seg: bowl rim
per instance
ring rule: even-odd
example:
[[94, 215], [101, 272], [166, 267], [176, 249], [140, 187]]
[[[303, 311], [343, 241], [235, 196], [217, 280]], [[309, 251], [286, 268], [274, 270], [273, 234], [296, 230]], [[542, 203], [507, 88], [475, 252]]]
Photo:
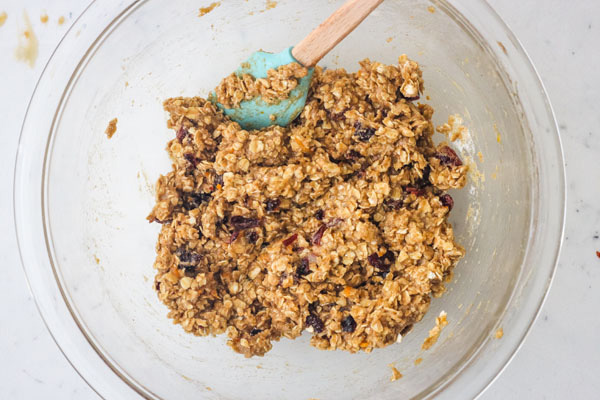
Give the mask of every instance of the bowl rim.
[[[61, 324], [53, 318], [41, 304], [42, 300], [34, 287], [39, 287], [34, 281], [34, 272], [26, 254], [29, 244], [24, 236], [21, 216], [28, 213], [20, 201], [19, 195], [26, 184], [24, 180], [19, 178], [24, 172], [25, 138], [29, 121], [33, 118], [31, 114], [33, 103], [44, 93], [40, 85], [47, 77], [48, 68], [57, 60], [57, 54], [67, 40], [73, 36], [74, 30], [91, 9], [100, 3], [94, 0], [82, 11], [57, 45], [44, 68], [36, 84], [27, 108], [19, 137], [13, 177], [13, 205], [14, 225], [21, 264], [31, 293], [39, 313], [50, 334], [62, 353], [76, 371], [92, 389], [102, 398], [106, 392], [98, 387], [99, 383], [95, 377], [89, 378], [94, 374], [81, 368], [68, 347], [68, 341], [56, 332]], [[526, 327], [517, 339], [515, 345], [505, 351], [509, 355], [495, 366], [494, 371], [473, 393], [476, 398], [491, 385], [508, 365], [522, 346], [538, 316], [546, 299], [555, 274], [563, 242], [566, 213], [566, 178], [563, 149], [557, 122], [545, 88], [529, 56], [510, 29], [486, 0], [478, 0], [478, 4], [494, 20], [507, 36], [511, 45], [527, 68], [540, 92], [539, 97], [545, 104], [546, 111], [551, 121], [552, 136], [557, 154], [557, 171], [561, 195], [558, 202], [559, 211], [558, 230], [554, 233], [558, 240], [558, 244], [552, 257], [553, 261], [537, 305]], [[82, 65], [97, 44], [102, 41], [104, 35], [114, 27], [116, 22], [149, 0], [130, 0], [122, 1], [114, 0], [115, 6], [121, 10], [92, 42], [72, 73], [54, 115], [46, 146], [42, 174], [42, 193], [45, 177], [46, 164], [56, 118], [67, 94]], [[103, 353], [94, 345], [94, 341], [87, 335], [69, 304], [65, 304], [80, 333], [101, 360], [127, 387], [143, 397], [155, 398], [154, 394], [135, 381], [104, 357]], [[437, 387], [433, 388], [425, 397], [442, 394], [471, 363], [467, 359], [456, 373]], [[461, 17], [475, 32], [479, 33], [459, 11], [446, 0], [429, 0], [433, 4], [444, 7]], [[44, 235], [49, 258], [52, 265], [51, 245], [48, 241], [45, 222]], [[62, 300], [67, 303], [61, 284], [56, 284]], [[483, 346], [481, 342], [471, 358], [475, 356]], [[52, 264], [54, 279], [59, 279]], [[484, 40], [483, 44], [489, 48], [488, 42]], [[46, 218], [42, 210], [42, 222]]]

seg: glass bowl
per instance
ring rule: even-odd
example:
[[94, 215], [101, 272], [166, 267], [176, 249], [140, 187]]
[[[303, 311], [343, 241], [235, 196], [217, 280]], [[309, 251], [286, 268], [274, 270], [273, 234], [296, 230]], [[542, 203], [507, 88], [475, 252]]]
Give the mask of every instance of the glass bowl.
[[[154, 248], [159, 226], [144, 220], [153, 205], [153, 182], [171, 168], [164, 146], [174, 133], [168, 131], [161, 100], [176, 95], [204, 95], [257, 48], [278, 51], [297, 42], [342, 3], [338, 1], [222, 1], [209, 13], [199, 17], [199, 1], [105, 1], [92, 3], [66, 34], [47, 65], [31, 100], [20, 138], [15, 173], [15, 221], [23, 265], [42, 316], [59, 346], [82, 377], [104, 398], [219, 399], [262, 398], [309, 399], [475, 397], [499, 374], [522, 342], [539, 311], [552, 278], [561, 243], [564, 214], [565, 188], [561, 146], [551, 107], [536, 72], [515, 37], [484, 1], [457, 2], [414, 0], [386, 1], [320, 63], [325, 66], [356, 70], [363, 57], [392, 64], [402, 52], [420, 62], [425, 74], [427, 102], [435, 108], [435, 125], [445, 122], [449, 114], [461, 114], [470, 135], [455, 144], [472, 167], [468, 187], [453, 194], [456, 206], [451, 217], [459, 241], [467, 250], [444, 297], [433, 300], [429, 313], [402, 342], [367, 354], [319, 351], [309, 346], [307, 334], [294, 341], [283, 339], [265, 357], [246, 359], [227, 348], [225, 336], [201, 338], [187, 334], [165, 317], [167, 312], [153, 291]], [[441, 310], [447, 311], [449, 323], [435, 346], [427, 352], [420, 347]], [[104, 133], [109, 120], [119, 118], [116, 136], [108, 141]], [[390, 383], [392, 363], [405, 377]], [[504, 337], [496, 338], [497, 330], [503, 329]]]

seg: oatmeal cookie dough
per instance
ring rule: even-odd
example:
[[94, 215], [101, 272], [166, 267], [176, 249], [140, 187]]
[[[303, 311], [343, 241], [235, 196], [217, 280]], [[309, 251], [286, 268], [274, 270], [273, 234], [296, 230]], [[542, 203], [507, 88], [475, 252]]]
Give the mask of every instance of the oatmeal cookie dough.
[[[433, 145], [432, 107], [415, 103], [424, 85], [418, 64], [401, 56], [396, 66], [363, 60], [357, 73], [349, 73], [342, 69], [315, 69], [306, 106], [298, 118], [288, 127], [273, 126], [248, 132], [222, 114], [215, 106], [203, 98], [170, 98], [163, 103], [176, 137], [166, 145], [174, 165], [172, 171], [158, 179], [155, 206], [148, 219], [163, 225], [157, 243], [155, 287], [159, 297], [170, 309], [168, 316], [188, 332], [201, 336], [227, 333], [230, 347], [248, 357], [265, 354], [280, 337], [296, 338], [305, 330], [312, 334], [311, 344], [320, 349], [340, 349], [352, 352], [367, 351], [392, 344], [426, 314], [432, 297], [441, 295], [455, 265], [465, 252], [455, 241], [452, 226], [446, 221], [454, 202], [446, 190], [465, 186], [467, 167], [447, 144]], [[231, 99], [243, 99], [248, 94], [235, 88], [226, 91]]]

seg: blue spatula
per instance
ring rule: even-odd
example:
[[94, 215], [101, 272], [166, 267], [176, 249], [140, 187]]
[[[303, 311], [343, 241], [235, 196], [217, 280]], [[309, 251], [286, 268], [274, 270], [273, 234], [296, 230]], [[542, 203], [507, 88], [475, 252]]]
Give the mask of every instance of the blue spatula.
[[238, 123], [246, 130], [262, 128], [271, 125], [286, 126], [297, 117], [304, 107], [309, 89], [314, 65], [365, 19], [383, 0], [349, 0], [314, 30], [304, 39], [294, 47], [290, 47], [279, 53], [255, 52], [235, 71], [236, 75], [250, 74], [255, 78], [266, 78], [268, 69], [275, 69], [280, 66], [295, 62], [309, 68], [308, 74], [299, 80], [297, 87], [290, 92], [289, 97], [275, 104], [268, 104], [259, 97], [241, 102], [238, 108], [228, 108], [217, 102], [215, 94], [211, 95], [211, 99], [225, 114]]

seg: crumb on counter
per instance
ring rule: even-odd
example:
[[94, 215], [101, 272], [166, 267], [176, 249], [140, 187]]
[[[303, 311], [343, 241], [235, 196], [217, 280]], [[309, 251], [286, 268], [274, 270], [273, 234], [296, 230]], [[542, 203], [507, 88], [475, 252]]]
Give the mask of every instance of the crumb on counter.
[[277, 6], [277, 2], [276, 1], [268, 0], [266, 2], [266, 10], [272, 9], [276, 7]]
[[201, 7], [199, 10], [199, 12], [198, 16], [201, 17], [209, 13], [217, 7], [220, 6], [221, 2], [214, 2], [209, 5], [210, 6], [205, 7]]
[[49, 18], [47, 14], [45, 13], [43, 13], [40, 17], [40, 22], [44, 24], [48, 22]]
[[390, 377], [390, 381], [392, 382], [397, 380], [403, 377], [403, 376], [394, 365], [395, 364], [389, 364], [389, 366], [392, 370], [392, 376]]
[[418, 358], [414, 360], [414, 365], [416, 366], [420, 364], [423, 360], [421, 357]]
[[428, 12], [432, 13], [436, 13], [434, 12], [436, 11], [434, 6], [431, 6], [427, 7]]
[[388, 37], [386, 40], [387, 43], [390, 43], [393, 39], [393, 37]]
[[58, 19], [58, 25], [63, 25], [65, 21], [65, 17], [64, 16], [60, 16]]
[[483, 155], [481, 151], [478, 151], [477, 155], [480, 162], [483, 163], [484, 161]]
[[111, 139], [116, 132], [117, 130], [117, 126], [118, 118], [113, 118], [109, 123], [105, 131], [106, 136], [107, 134], [108, 139]]
[[495, 333], [495, 338], [497, 339], [501, 339], [503, 337], [504, 331], [503, 333], [503, 328], [498, 328]]
[[0, 12], [0, 26], [4, 25], [5, 22], [7, 18], [7, 13], [5, 11], [1, 11], [3, 12]]
[[448, 324], [447, 317], [447, 313], [443, 310], [436, 319], [436, 324], [429, 332], [429, 336], [425, 340], [422, 345], [422, 350], [427, 350], [431, 348], [438, 340], [443, 328]]

